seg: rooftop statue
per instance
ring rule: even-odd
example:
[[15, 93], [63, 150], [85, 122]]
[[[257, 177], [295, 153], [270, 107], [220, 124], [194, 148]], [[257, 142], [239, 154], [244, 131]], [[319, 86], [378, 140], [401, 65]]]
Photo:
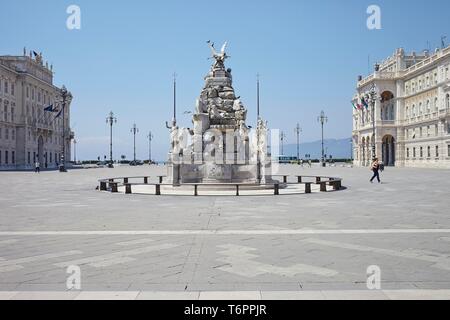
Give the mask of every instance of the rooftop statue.
[[214, 47], [214, 43], [211, 43], [211, 41], [207, 41], [212, 53], [212, 58], [216, 59], [215, 60], [215, 64], [214, 62], [213, 67], [215, 69], [224, 69], [224, 63], [227, 58], [229, 58], [225, 51], [227, 44], [227, 42], [224, 43], [219, 54]]

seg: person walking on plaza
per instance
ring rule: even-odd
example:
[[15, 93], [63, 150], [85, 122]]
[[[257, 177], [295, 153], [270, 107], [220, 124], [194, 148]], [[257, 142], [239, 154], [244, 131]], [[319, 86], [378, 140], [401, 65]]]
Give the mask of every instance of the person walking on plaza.
[[379, 184], [381, 182], [380, 180], [379, 173], [380, 165], [378, 161], [378, 158], [375, 158], [373, 162], [372, 161], [371, 170], [373, 171], [373, 175], [370, 180], [371, 184], [376, 177]]
[[40, 165], [39, 161], [36, 161], [35, 164], [35, 173], [40, 173]]

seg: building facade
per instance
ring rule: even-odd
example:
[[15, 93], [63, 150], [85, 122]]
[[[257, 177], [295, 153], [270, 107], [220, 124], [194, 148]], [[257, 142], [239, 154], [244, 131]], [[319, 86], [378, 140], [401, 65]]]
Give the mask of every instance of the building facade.
[[[61, 106], [61, 89], [53, 85], [53, 68], [48, 66], [48, 62], [44, 64], [42, 54], [32, 53], [27, 54], [25, 48], [22, 56], [0, 56], [0, 170], [10, 170], [33, 169], [35, 161], [39, 161], [41, 168], [57, 168], [61, 158], [64, 142], [65, 144], [65, 157], [66, 161], [70, 160], [70, 143], [74, 133], [70, 130], [70, 103], [66, 104], [64, 116], [55, 112], [43, 111], [48, 106], [53, 105], [54, 107]], [[65, 122], [65, 135], [63, 135], [63, 118]]]
[[[359, 76], [357, 86], [357, 91], [352, 100], [355, 105], [361, 104], [361, 97], [368, 93], [374, 85], [378, 94], [373, 112], [372, 106], [353, 109], [353, 128], [352, 135], [354, 164], [360, 166], [369, 166], [372, 158], [372, 143], [376, 145], [376, 156], [388, 166], [411, 167], [427, 167], [450, 168], [450, 47], [441, 49], [436, 49], [433, 55], [428, 52], [406, 54], [403, 49], [397, 49], [393, 56], [376, 65], [374, 73], [364, 79]], [[372, 131], [375, 126], [375, 135]]]

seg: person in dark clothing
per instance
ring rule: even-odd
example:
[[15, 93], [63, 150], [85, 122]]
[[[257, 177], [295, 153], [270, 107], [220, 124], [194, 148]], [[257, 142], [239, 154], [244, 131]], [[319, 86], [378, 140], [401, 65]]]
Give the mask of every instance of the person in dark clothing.
[[381, 182], [380, 179], [379, 173], [380, 165], [378, 161], [378, 158], [375, 158], [373, 162], [372, 161], [371, 170], [373, 171], [373, 175], [370, 180], [371, 184], [376, 177], [379, 184]]

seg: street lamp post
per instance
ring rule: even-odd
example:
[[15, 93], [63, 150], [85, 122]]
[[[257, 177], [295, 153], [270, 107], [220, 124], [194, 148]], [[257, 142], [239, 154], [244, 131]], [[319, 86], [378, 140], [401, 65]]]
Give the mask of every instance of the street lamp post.
[[154, 137], [151, 131], [149, 131], [149, 133], [147, 137], [148, 137], [149, 141], [149, 164], [150, 166], [152, 161], [151, 158], [152, 160], [151, 153], [151, 145], [153, 137]]
[[116, 123], [117, 123], [117, 119], [114, 115], [112, 111], [111, 111], [106, 119], [106, 123], [109, 123], [110, 127], [110, 161], [108, 165], [109, 168], [113, 168], [113, 163], [112, 146], [112, 132], [113, 124]]
[[[257, 145], [259, 146], [260, 140], [259, 141], [260, 135], [260, 131], [261, 127], [259, 126], [260, 122], [260, 76], [258, 72], [256, 76], [257, 78], [257, 118], [256, 127], [257, 133], [256, 131], [257, 139]], [[261, 159], [259, 147], [258, 147], [257, 150], [257, 177], [258, 183], [261, 183]]]
[[68, 91], [64, 85], [63, 85], [60, 91], [60, 93], [62, 100], [62, 108], [61, 112], [62, 116], [62, 145], [61, 164], [59, 168], [60, 173], [61, 172], [67, 172], [67, 170], [65, 164], [66, 139], [65, 120], [65, 110], [66, 104], [71, 102], [72, 98], [72, 94]]
[[73, 141], [74, 147], [74, 162], [76, 165], [76, 146], [77, 142], [75, 138]]
[[134, 153], [134, 164], [136, 164], [136, 133], [140, 132], [139, 131], [139, 130], [136, 125], [135, 123], [131, 129], [131, 133], [133, 133], [133, 137]]
[[295, 132], [297, 136], [297, 161], [300, 161], [300, 133], [302, 132], [302, 128], [300, 126], [298, 122], [297, 125], [295, 129]]
[[319, 117], [318, 118], [318, 122], [322, 123], [321, 124], [321, 146], [321, 150], [322, 158], [321, 156], [322, 166], [324, 167], [326, 166], [324, 156], [325, 158], [324, 149], [324, 124], [328, 122], [328, 118], [325, 114], [323, 110], [322, 110]]
[[350, 159], [353, 163], [353, 140], [352, 138], [349, 140], [350, 144]]
[[375, 83], [373, 84], [370, 90], [366, 95], [366, 99], [368, 102], [371, 108], [372, 118], [372, 135], [373, 133], [372, 142], [372, 160], [375, 160], [376, 156], [376, 141], [375, 118], [375, 107], [376, 101], [378, 98], [378, 94]]

